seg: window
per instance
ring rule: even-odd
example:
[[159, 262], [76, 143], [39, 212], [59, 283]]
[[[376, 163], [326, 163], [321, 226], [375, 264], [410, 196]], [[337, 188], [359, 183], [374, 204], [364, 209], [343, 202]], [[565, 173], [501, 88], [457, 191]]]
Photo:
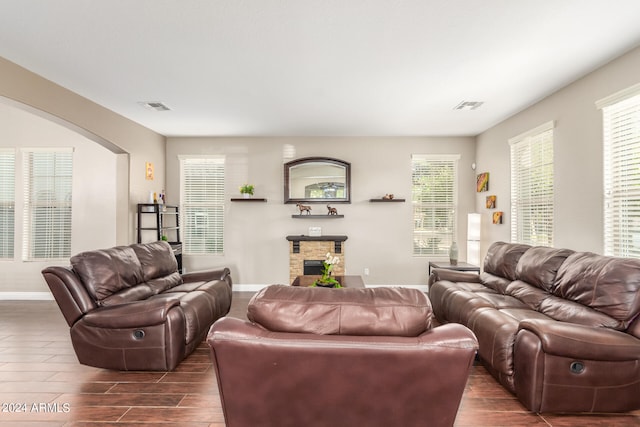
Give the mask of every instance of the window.
[[71, 248], [72, 202], [72, 149], [49, 149], [35, 150], [23, 150], [23, 177], [24, 181], [23, 260], [61, 259], [70, 257]]
[[536, 246], [553, 246], [554, 187], [553, 152], [553, 121], [543, 125], [509, 140], [511, 148], [511, 241]]
[[629, 89], [602, 100], [597, 105], [603, 110], [604, 175], [604, 251], [606, 255], [640, 258], [640, 85]]
[[15, 149], [0, 149], [0, 259], [13, 259], [14, 255], [14, 235], [15, 213]]
[[412, 192], [413, 214], [413, 255], [426, 255], [447, 256], [450, 247], [456, 237], [457, 188], [457, 167], [460, 155], [412, 155]]
[[212, 157], [198, 158], [180, 157], [181, 171], [181, 223], [184, 230], [184, 235], [183, 249], [186, 254], [196, 255], [209, 254], [222, 254], [224, 247], [223, 233], [224, 229], [224, 194], [225, 160], [221, 155]]

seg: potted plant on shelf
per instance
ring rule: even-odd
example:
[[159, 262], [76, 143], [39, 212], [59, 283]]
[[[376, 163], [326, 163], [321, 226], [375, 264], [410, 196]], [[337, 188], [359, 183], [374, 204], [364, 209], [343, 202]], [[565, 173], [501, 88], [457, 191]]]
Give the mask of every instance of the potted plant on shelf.
[[245, 184], [240, 187], [240, 192], [243, 196], [245, 198], [250, 198], [254, 193], [254, 186], [251, 184]]
[[337, 256], [332, 257], [330, 253], [326, 253], [326, 258], [323, 262], [322, 273], [322, 277], [314, 282], [312, 286], [316, 287], [337, 288], [342, 288], [341, 283], [333, 277], [331, 277], [332, 271], [334, 266], [338, 264], [340, 260]]

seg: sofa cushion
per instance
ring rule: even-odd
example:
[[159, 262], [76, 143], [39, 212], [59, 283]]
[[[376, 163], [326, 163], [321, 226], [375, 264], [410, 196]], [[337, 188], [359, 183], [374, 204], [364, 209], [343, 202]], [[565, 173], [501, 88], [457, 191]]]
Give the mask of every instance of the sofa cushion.
[[516, 267], [520, 258], [531, 246], [523, 244], [519, 244], [500, 242], [494, 242], [489, 248], [484, 261], [484, 272], [512, 280], [516, 280]]
[[248, 306], [248, 316], [249, 320], [271, 331], [309, 333], [327, 335], [364, 335], [417, 336], [431, 327], [432, 315], [431, 305], [425, 294], [415, 289], [401, 288], [353, 288], [331, 289], [308, 287], [293, 287], [285, 285], [272, 285], [261, 290], [253, 297]]
[[152, 243], [138, 244], [131, 245], [137, 256], [142, 266], [144, 282], [169, 275], [178, 271], [177, 261], [170, 245], [164, 241], [157, 241]]
[[81, 279], [90, 295], [98, 302], [124, 289], [129, 288], [143, 282], [143, 270], [134, 250], [130, 247], [121, 246], [107, 249], [83, 252], [72, 257], [70, 261], [73, 269]]
[[575, 252], [568, 249], [558, 249], [539, 246], [541, 247], [533, 247], [524, 252], [520, 258], [516, 267], [516, 275], [519, 280], [523, 281], [542, 289], [549, 291], [553, 285], [559, 268], [569, 255]]
[[578, 303], [551, 295], [542, 301], [539, 307], [539, 311], [558, 321], [578, 324], [593, 327], [607, 327], [612, 329], [621, 330], [627, 329], [624, 322], [619, 321], [603, 313]]
[[579, 303], [605, 314], [628, 325], [638, 314], [640, 310], [640, 259], [610, 257], [587, 252], [576, 252], [568, 257], [559, 269], [553, 292], [556, 296]]
[[105, 306], [109, 306], [144, 300], [156, 294], [158, 294], [145, 283], [144, 283], [128, 288], [126, 288], [105, 298], [100, 301], [100, 305]]
[[548, 292], [540, 288], [519, 280], [517, 280], [510, 283], [506, 288], [505, 293], [521, 301], [532, 310], [538, 310], [541, 303], [543, 301], [552, 295]]

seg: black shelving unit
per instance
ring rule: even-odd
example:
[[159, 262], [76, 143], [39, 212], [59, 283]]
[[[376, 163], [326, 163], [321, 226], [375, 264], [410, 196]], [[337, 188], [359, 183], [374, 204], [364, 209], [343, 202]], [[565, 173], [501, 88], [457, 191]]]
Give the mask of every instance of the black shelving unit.
[[[179, 207], [170, 205], [160, 204], [146, 203], [137, 205], [137, 242], [139, 243], [162, 240], [164, 235], [172, 248], [178, 264], [178, 270], [182, 274], [182, 244], [180, 238], [180, 224]], [[148, 221], [143, 221], [144, 217], [153, 217]]]

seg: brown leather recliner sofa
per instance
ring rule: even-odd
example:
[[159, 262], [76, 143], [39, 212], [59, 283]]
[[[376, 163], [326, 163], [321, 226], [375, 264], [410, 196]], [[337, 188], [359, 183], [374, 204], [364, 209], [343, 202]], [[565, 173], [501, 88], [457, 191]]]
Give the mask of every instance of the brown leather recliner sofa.
[[435, 268], [430, 278], [429, 294], [436, 318], [443, 322], [453, 322], [465, 325], [475, 333], [479, 342], [478, 356], [492, 375], [530, 410], [536, 412], [622, 412], [640, 409], [640, 260], [609, 257], [587, 252], [496, 242], [489, 248], [481, 275]]
[[477, 348], [477, 341], [469, 329], [461, 325], [451, 324], [433, 328], [431, 307], [425, 294], [415, 289], [389, 288], [355, 288], [329, 289], [272, 285], [258, 292], [247, 305], [250, 322], [228, 317], [218, 320], [212, 327], [207, 340], [211, 348], [225, 420], [228, 427], [369, 426], [452, 426], [454, 421]]
[[232, 282], [228, 268], [179, 275], [176, 259], [169, 244], [160, 241], [146, 244], [137, 244], [85, 252], [71, 257], [71, 267], [47, 267], [42, 273], [69, 326], [73, 346], [80, 363], [91, 366], [116, 370], [172, 370], [202, 342], [212, 323], [229, 312], [232, 298]]

